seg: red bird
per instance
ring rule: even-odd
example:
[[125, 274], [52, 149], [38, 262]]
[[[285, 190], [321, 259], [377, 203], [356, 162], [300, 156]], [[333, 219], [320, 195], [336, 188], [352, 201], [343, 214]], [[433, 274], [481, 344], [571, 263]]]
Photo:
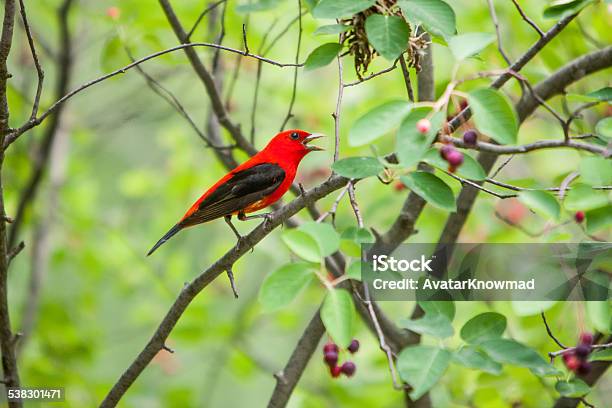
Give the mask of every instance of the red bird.
[[236, 215], [239, 220], [243, 221], [249, 219], [265, 217], [270, 214], [261, 214], [248, 217], [244, 214], [255, 212], [272, 204], [285, 194], [292, 184], [299, 164], [306, 154], [312, 151], [324, 150], [316, 146], [309, 146], [308, 143], [323, 136], [319, 134], [313, 134], [300, 130], [287, 130], [276, 135], [265, 148], [251, 158], [228, 173], [207, 190], [189, 209], [180, 221], [171, 228], [151, 249], [146, 255], [151, 255], [156, 249], [181, 230], [185, 228], [223, 217], [236, 235], [240, 239], [240, 235], [231, 222], [232, 215]]

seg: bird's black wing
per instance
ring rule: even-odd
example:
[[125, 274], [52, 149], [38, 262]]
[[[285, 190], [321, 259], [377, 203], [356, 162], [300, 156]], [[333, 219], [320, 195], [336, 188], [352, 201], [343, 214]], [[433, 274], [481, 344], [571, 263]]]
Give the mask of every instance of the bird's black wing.
[[185, 227], [205, 222], [231, 214], [243, 209], [256, 202], [261, 200], [278, 188], [285, 178], [285, 172], [278, 164], [268, 163], [263, 163], [235, 173], [234, 176], [221, 185], [200, 203], [197, 210], [180, 222], [181, 226]]

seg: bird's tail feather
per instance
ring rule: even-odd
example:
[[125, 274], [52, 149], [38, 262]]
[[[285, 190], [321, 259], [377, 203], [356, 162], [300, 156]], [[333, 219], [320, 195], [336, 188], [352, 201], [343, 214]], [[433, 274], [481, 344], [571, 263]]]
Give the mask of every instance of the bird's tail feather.
[[180, 225], [176, 224], [151, 248], [147, 254], [147, 256], [151, 255], [153, 252], [168, 240], [182, 229]]

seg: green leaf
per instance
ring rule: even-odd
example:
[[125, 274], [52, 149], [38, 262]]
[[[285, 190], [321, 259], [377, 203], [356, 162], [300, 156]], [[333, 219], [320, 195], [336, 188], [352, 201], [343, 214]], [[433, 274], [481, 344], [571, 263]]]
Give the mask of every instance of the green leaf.
[[320, 46], [313, 50], [307, 58], [304, 65], [304, 69], [307, 71], [316, 69], [327, 65], [331, 63], [342, 49], [342, 45], [338, 43], [327, 43]]
[[448, 367], [453, 355], [447, 350], [431, 346], [421, 345], [406, 347], [399, 355], [397, 361], [397, 369], [401, 378], [413, 387], [410, 396], [414, 401], [429, 391], [440, 379]]
[[598, 100], [605, 101], [609, 102], [612, 101], [612, 87], [605, 87], [596, 91], [590, 92], [587, 96], [598, 99]]
[[337, 345], [342, 348], [346, 348], [350, 345], [353, 336], [355, 315], [355, 311], [351, 295], [345, 289], [333, 289], [328, 292], [321, 308], [320, 315], [323, 323], [328, 333]]
[[454, 302], [450, 301], [419, 301], [418, 304], [423, 310], [426, 314], [434, 316], [437, 315], [444, 315], [452, 322], [454, 318], [455, 314], [455, 307]]
[[400, 0], [398, 3], [403, 13], [411, 23], [417, 24], [422, 23], [426, 30], [432, 34], [444, 38], [448, 38], [456, 33], [456, 21], [455, 14], [451, 6], [441, 0]]
[[400, 180], [411, 190], [429, 203], [436, 207], [446, 211], [452, 212], [456, 211], [455, 198], [450, 188], [446, 183], [436, 176], [427, 172], [417, 171], [401, 177]]
[[502, 365], [492, 360], [489, 356], [475, 348], [475, 346], [465, 346], [453, 354], [453, 362], [469, 368], [477, 369], [494, 375], [499, 375], [502, 369]]
[[564, 201], [564, 207], [570, 211], [587, 211], [601, 207], [607, 206], [610, 202], [608, 191], [595, 190], [589, 186], [582, 184], [577, 184], [571, 187], [573, 188], [567, 193], [567, 196]]
[[460, 61], [473, 56], [477, 54], [487, 47], [490, 44], [495, 41], [495, 35], [487, 33], [468, 33], [460, 35], [454, 36], [448, 39], [448, 44], [451, 51], [457, 60]]
[[316, 18], [323, 18], [334, 19], [344, 17], [349, 17], [374, 5], [377, 0], [321, 0], [314, 9], [312, 14]]
[[303, 259], [310, 262], [321, 262], [322, 259], [318, 243], [312, 236], [305, 232], [295, 229], [284, 231], [281, 237], [283, 241], [289, 248], [293, 252], [298, 256]]
[[581, 181], [592, 186], [607, 186], [612, 185], [612, 160], [601, 157], [586, 157], [581, 160], [580, 165], [580, 181]]
[[541, 191], [522, 191], [518, 193], [518, 197], [521, 202], [538, 214], [555, 219], [558, 219], [560, 215], [560, 207], [555, 197], [548, 193]]
[[347, 276], [351, 279], [359, 281], [361, 281], [362, 277], [361, 270], [362, 266], [362, 262], [360, 261], [354, 261], [345, 272]]
[[378, 14], [372, 14], [365, 20], [365, 27], [367, 36], [370, 43], [380, 55], [389, 60], [394, 61], [407, 49], [410, 32], [410, 28], [403, 18], [396, 16], [386, 16]]
[[587, 231], [589, 234], [593, 234], [599, 231], [612, 226], [612, 204], [607, 206], [586, 212]]
[[341, 237], [343, 239], [351, 240], [360, 244], [365, 243], [373, 243], [375, 240], [372, 234], [368, 229], [351, 226], [342, 232]]
[[595, 351], [589, 356], [589, 361], [612, 361], [612, 348], [607, 348], [609, 349], [603, 349]]
[[354, 123], [349, 132], [349, 144], [352, 146], [359, 146], [368, 144], [396, 127], [411, 110], [411, 105], [404, 101], [390, 101], [374, 108], [361, 117]]
[[606, 117], [598, 122], [596, 125], [595, 129], [595, 133], [600, 136], [606, 139], [612, 139], [612, 117]]
[[285, 265], [268, 275], [265, 279], [261, 287], [259, 294], [259, 300], [265, 310], [268, 311], [276, 310], [288, 305], [299, 293], [312, 280], [314, 268], [312, 264], [300, 262]]
[[524, 345], [513, 340], [505, 339], [494, 339], [481, 343], [480, 346], [492, 359], [500, 363], [521, 366], [529, 368], [539, 375], [544, 375], [556, 373], [556, 369], [546, 361], [534, 350]]
[[333, 227], [333, 226], [327, 223], [320, 223], [313, 221], [302, 224], [298, 229], [298, 231], [304, 232], [314, 239], [318, 245], [319, 249], [319, 253], [321, 257], [325, 257], [334, 253], [339, 250], [340, 239], [339, 235]]
[[327, 25], [321, 26], [316, 29], [313, 34], [316, 35], [331, 35], [338, 34], [344, 32], [345, 32], [351, 29], [351, 26], [347, 25], [339, 24], [330, 24], [332, 25]]
[[555, 386], [555, 388], [562, 396], [567, 397], [575, 398], [584, 396], [590, 392], [590, 387], [582, 380], [578, 378], [575, 378], [569, 381], [558, 381]]
[[502, 144], [513, 144], [517, 142], [518, 126], [518, 121], [517, 116], [511, 103], [507, 97], [502, 93], [496, 90], [488, 88], [483, 88], [471, 92], [468, 96], [469, 105], [474, 117], [476, 126], [480, 132], [487, 135]]
[[[456, 174], [466, 179], [478, 181], [486, 179], [487, 175], [481, 165], [472, 157], [468, 154], [464, 154], [464, 163], [456, 169]], [[433, 166], [444, 170], [448, 168], [448, 164], [440, 155], [439, 150], [432, 148], [426, 153], [422, 159], [425, 162]]]
[[489, 340], [501, 337], [506, 327], [506, 318], [502, 314], [491, 312], [485, 312], [474, 317], [464, 324], [460, 332], [461, 338], [468, 343], [477, 344]]
[[414, 109], [405, 117], [400, 126], [397, 134], [396, 149], [399, 162], [403, 167], [410, 167], [417, 164], [430, 147], [442, 125], [444, 120], [444, 114], [441, 112], [436, 113], [431, 119], [431, 128], [425, 135], [417, 130], [416, 125], [418, 121], [428, 116], [431, 112], [431, 108], [419, 107]]
[[547, 19], [555, 19], [559, 20], [571, 15], [575, 14], [596, 0], [557, 0], [544, 10], [543, 17]]
[[589, 302], [585, 302], [587, 314], [591, 323], [595, 329], [605, 334], [612, 332], [612, 317], [611, 306], [609, 302], [603, 301], [591, 301]]
[[450, 321], [447, 316], [441, 314], [433, 315], [427, 314], [423, 317], [415, 320], [405, 319], [401, 319], [398, 323], [400, 327], [405, 328], [417, 333], [430, 335], [442, 339], [450, 337], [453, 335], [454, 331]]
[[349, 157], [351, 158], [342, 159], [332, 164], [332, 168], [336, 173], [344, 177], [355, 179], [359, 179], [377, 175], [384, 170], [384, 166], [377, 158], [371, 157]]

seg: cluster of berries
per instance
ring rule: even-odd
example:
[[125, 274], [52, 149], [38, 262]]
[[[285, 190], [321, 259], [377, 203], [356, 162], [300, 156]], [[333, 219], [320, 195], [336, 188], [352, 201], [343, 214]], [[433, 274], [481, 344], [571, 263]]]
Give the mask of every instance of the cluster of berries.
[[[440, 154], [443, 159], [448, 162], [449, 166], [448, 170], [454, 173], [458, 167], [462, 165], [464, 161], [464, 155], [451, 144], [445, 144], [440, 150]], [[466, 145], [473, 146], [477, 145], [477, 139], [478, 137], [476, 131], [472, 130], [467, 130], [463, 136], [463, 140]]]
[[[339, 347], [335, 343], [329, 342], [323, 347], [324, 357], [324, 361], [330, 369], [330, 373], [333, 378], [336, 378], [343, 374], [349, 377], [353, 376], [356, 370], [356, 366], [353, 362], [349, 361], [344, 362], [341, 366], [338, 366], [339, 352]], [[347, 350], [352, 354], [359, 350], [359, 340], [353, 339]]]
[[588, 356], [591, 352], [594, 339], [592, 333], [582, 333], [578, 344], [573, 350], [563, 353], [563, 360], [566, 366], [569, 370], [581, 375], [585, 375], [589, 373], [591, 369], [591, 365], [587, 360]]

